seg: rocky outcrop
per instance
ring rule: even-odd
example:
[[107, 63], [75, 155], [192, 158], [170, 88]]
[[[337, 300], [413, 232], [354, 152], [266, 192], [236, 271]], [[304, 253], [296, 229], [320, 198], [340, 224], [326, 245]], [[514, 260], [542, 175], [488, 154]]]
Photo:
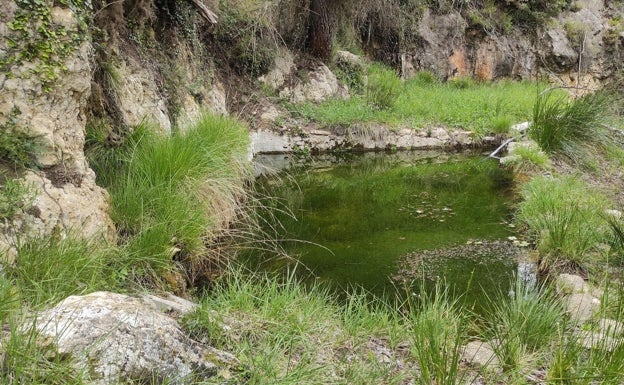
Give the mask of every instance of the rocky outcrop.
[[193, 341], [183, 332], [175, 318], [163, 311], [191, 311], [193, 306], [178, 298], [161, 298], [150, 296], [139, 298], [107, 292], [98, 292], [83, 296], [70, 296], [54, 307], [39, 314], [35, 325], [43, 345], [52, 345], [57, 354], [71, 358], [76, 368], [90, 374], [91, 383], [103, 385], [134, 381], [140, 382], [157, 380], [157, 383], [179, 383], [184, 380], [202, 381], [217, 374], [217, 370], [239, 366], [238, 360], [230, 354]]
[[[0, 124], [4, 130], [10, 121], [9, 132], [34, 138], [36, 149], [31, 155], [37, 167], [25, 173], [24, 179], [33, 191], [35, 198], [31, 208], [19, 214], [13, 221], [3, 223], [0, 230], [4, 235], [4, 243], [10, 244], [15, 242], [15, 237], [25, 232], [39, 236], [55, 234], [63, 236], [72, 233], [87, 237], [103, 237], [111, 242], [115, 236], [114, 226], [108, 215], [108, 193], [95, 184], [95, 177], [86, 160], [83, 151], [85, 140], [85, 106], [91, 90], [90, 75], [92, 71], [91, 62], [92, 46], [87, 40], [77, 45], [55, 70], [58, 77], [49, 85], [33, 69], [42, 63], [17, 62], [10, 69], [10, 76], [0, 74]], [[52, 20], [70, 28], [78, 23], [69, 9], [56, 7], [54, 11]], [[0, 20], [0, 31], [12, 33], [6, 26], [11, 17]], [[7, 36], [0, 36], [0, 40], [5, 40]]]
[[294, 103], [302, 103], [307, 101], [320, 102], [332, 97], [337, 97], [348, 98], [349, 94], [347, 88], [339, 82], [331, 70], [325, 65], [321, 63], [315, 63], [310, 68], [305, 70], [305, 75], [298, 77], [294, 75], [297, 70], [294, 55], [284, 49], [275, 59], [271, 70], [265, 75], [259, 78], [260, 81], [273, 90], [279, 93], [280, 97], [289, 100]]
[[[459, 130], [451, 130], [441, 127], [431, 127], [419, 130], [404, 128], [395, 130], [383, 125], [373, 124], [356, 124], [347, 128], [343, 127], [338, 127], [328, 130], [311, 127], [304, 128], [300, 131], [288, 131], [276, 132], [268, 130], [258, 130], [251, 133], [252, 154], [302, 152], [323, 153], [338, 150], [371, 151], [388, 150], [416, 150], [470, 147], [476, 143], [471, 132]], [[495, 138], [486, 138], [481, 141], [486, 144]]]

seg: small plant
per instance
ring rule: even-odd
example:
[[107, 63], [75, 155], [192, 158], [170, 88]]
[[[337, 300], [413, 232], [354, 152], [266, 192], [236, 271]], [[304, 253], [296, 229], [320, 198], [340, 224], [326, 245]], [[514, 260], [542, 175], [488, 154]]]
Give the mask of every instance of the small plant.
[[17, 179], [7, 179], [2, 186], [0, 184], [0, 219], [11, 220], [19, 211], [23, 211], [30, 207], [35, 197], [31, 187]]
[[431, 85], [439, 83], [439, 81], [435, 74], [429, 71], [421, 71], [417, 72], [413, 79], [409, 80], [419, 85]]
[[534, 106], [533, 117], [533, 122], [528, 131], [529, 137], [537, 142], [544, 151], [551, 154], [563, 155], [575, 161], [580, 161], [587, 152], [587, 147], [591, 145], [598, 146], [605, 146], [612, 141], [603, 125], [606, 118], [610, 98], [606, 94], [600, 93], [590, 94], [569, 102], [566, 96], [548, 92], [538, 96]]
[[19, 170], [23, 168], [32, 168], [36, 167], [35, 155], [39, 152], [39, 146], [36, 141], [36, 137], [30, 136], [19, 129], [19, 115], [22, 113], [15, 107], [6, 118], [5, 122], [0, 125], [0, 158], [12, 166], [14, 170]]
[[583, 43], [588, 32], [588, 27], [584, 23], [571, 20], [567, 20], [564, 25], [564, 29], [568, 38], [568, 39], [573, 46], [580, 48]]
[[516, 278], [515, 283], [511, 285], [512, 289], [509, 293], [501, 293], [490, 300], [488, 335], [491, 339], [497, 341], [493, 346], [502, 368], [505, 372], [514, 373], [520, 371], [530, 363], [538, 361], [536, 354], [546, 355], [548, 348], [558, 335], [559, 324], [564, 318], [563, 308], [550, 292], [544, 288], [536, 286]]
[[531, 142], [517, 144], [509, 151], [509, 155], [503, 159], [517, 172], [529, 172], [547, 169], [551, 167], [551, 163], [547, 154], [541, 150], [537, 144], [531, 141]]
[[412, 351], [419, 364], [420, 370], [418, 382], [424, 385], [435, 384], [457, 384], [461, 377], [460, 368], [461, 348], [467, 337], [467, 321], [460, 310], [457, 300], [451, 299], [447, 291], [438, 286], [430, 293], [422, 285], [418, 304], [413, 304], [410, 315], [410, 324], [413, 335]]
[[493, 133], [500, 134], [504, 134], [508, 132], [511, 128], [512, 122], [512, 117], [504, 115], [499, 115], [491, 118], [491, 129]]
[[86, 241], [69, 238], [62, 240], [58, 240], [54, 237], [48, 237], [41, 239], [33, 239], [20, 243], [17, 248], [18, 255], [14, 264], [4, 267], [7, 277], [13, 281], [22, 300], [33, 305], [46, 304], [60, 300], [72, 294], [80, 294], [105, 288], [107, 280], [107, 274], [105, 269], [108, 255], [93, 243]]
[[369, 105], [379, 109], [389, 109], [393, 107], [401, 91], [402, 85], [400, 79], [394, 71], [376, 63], [369, 68], [368, 81], [366, 89], [366, 99]]
[[459, 89], [467, 89], [473, 87], [475, 84], [475, 80], [470, 77], [464, 76], [466, 77], [459, 77], [451, 79], [448, 83], [451, 87]]

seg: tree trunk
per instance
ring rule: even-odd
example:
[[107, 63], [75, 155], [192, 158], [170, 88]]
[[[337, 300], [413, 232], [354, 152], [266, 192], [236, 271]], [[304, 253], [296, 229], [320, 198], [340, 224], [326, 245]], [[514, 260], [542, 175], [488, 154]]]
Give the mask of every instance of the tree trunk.
[[310, 51], [312, 55], [320, 59], [325, 60], [330, 59], [333, 41], [333, 19], [329, 5], [332, 0], [311, 0], [310, 5], [309, 21], [308, 38]]

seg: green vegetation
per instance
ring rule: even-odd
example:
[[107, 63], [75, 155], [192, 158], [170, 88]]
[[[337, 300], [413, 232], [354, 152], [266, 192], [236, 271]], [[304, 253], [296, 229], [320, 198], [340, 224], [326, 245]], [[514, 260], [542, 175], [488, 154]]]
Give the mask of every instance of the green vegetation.
[[35, 198], [30, 187], [22, 181], [15, 179], [7, 179], [0, 187], [0, 220], [11, 220], [19, 211], [28, 209], [32, 203], [33, 199]]
[[35, 156], [39, 150], [39, 146], [36, 141], [36, 137], [31, 136], [20, 130], [19, 123], [19, 117], [21, 113], [18, 109], [14, 108], [7, 117], [4, 118], [4, 123], [0, 123], [0, 158], [15, 170], [20, 170], [24, 168], [32, 168], [36, 167]]
[[419, 300], [411, 312], [410, 323], [413, 339], [412, 351], [420, 367], [420, 375], [417, 382], [424, 385], [433, 384], [445, 384], [450, 385], [457, 384], [461, 377], [460, 369], [461, 351], [463, 344], [467, 341], [468, 319], [466, 319], [466, 313], [461, 311], [458, 301], [450, 296], [447, 291], [437, 286], [433, 292], [429, 293], [422, 288]]
[[378, 109], [389, 109], [393, 107], [401, 91], [402, 84], [395, 71], [380, 65], [373, 65], [369, 68], [368, 77], [368, 81], [366, 87], [366, 99], [369, 105]]
[[588, 154], [597, 149], [604, 148], [613, 142], [605, 125], [609, 120], [608, 110], [611, 99], [606, 93], [594, 93], [569, 101], [567, 96], [550, 92], [547, 92], [538, 96], [533, 109], [533, 123], [529, 129], [528, 136], [539, 144], [542, 149], [548, 153], [564, 156], [576, 162], [581, 162]]
[[67, 70], [64, 62], [79, 46], [85, 39], [87, 35], [87, 3], [83, 0], [59, 0], [60, 5], [69, 8], [76, 22], [76, 26], [68, 27], [53, 23], [51, 14], [52, 2], [44, 0], [16, 0], [17, 9], [13, 19], [6, 24], [10, 32], [8, 37], [7, 52], [0, 57], [0, 71], [5, 74], [10, 75], [12, 66], [27, 63], [37, 63], [33, 67], [20, 76], [35, 76], [41, 81], [44, 90], [49, 91], [62, 72]]
[[591, 188], [577, 178], [569, 177], [562, 177], [556, 178], [539, 176], [522, 186], [521, 194], [523, 200], [518, 209], [517, 216], [517, 221], [526, 226], [527, 233], [536, 241], [543, 267], [547, 269], [552, 266], [561, 263], [584, 268], [598, 245], [607, 237], [607, 224], [604, 218], [604, 212], [607, 207], [607, 200], [597, 192], [591, 192]]
[[242, 196], [242, 162], [246, 153], [247, 135], [241, 125], [228, 118], [204, 115], [196, 124], [185, 132], [176, 131], [171, 137], [157, 136], [149, 125], [143, 124], [125, 137], [121, 145], [113, 146], [109, 142], [105, 128], [98, 126], [91, 127], [87, 136], [89, 146], [87, 153], [96, 172], [100, 172], [100, 180], [111, 192], [113, 209], [111, 215], [125, 239], [126, 252], [135, 269], [141, 267], [156, 276], [172, 268], [173, 257], [191, 264], [202, 261], [205, 250], [205, 237], [210, 238], [210, 232], [219, 227], [233, 211], [237, 205], [236, 198]]
[[394, 102], [382, 109], [371, 109], [368, 105], [368, 98], [354, 94], [349, 100], [330, 100], [317, 105], [311, 103], [298, 106], [289, 106], [293, 113], [326, 126], [372, 122], [385, 124], [396, 127], [405, 125], [421, 129], [429, 125], [444, 124], [452, 128], [473, 130], [479, 135], [490, 133], [499, 133], [514, 123], [530, 120], [531, 113], [534, 104], [537, 85], [527, 82], [515, 82], [475, 83], [462, 80], [446, 83], [440, 83], [429, 73], [423, 73], [404, 83]]
[[549, 353], [548, 347], [558, 338], [560, 329], [558, 322], [565, 318], [562, 304], [547, 288], [537, 288], [528, 283], [518, 280], [510, 293], [501, 293], [496, 297], [491, 299], [490, 310], [486, 319], [487, 330], [486, 334], [490, 340], [497, 341], [494, 348], [502, 369], [506, 374], [516, 381], [520, 380], [519, 376], [529, 368], [544, 361], [544, 355]]

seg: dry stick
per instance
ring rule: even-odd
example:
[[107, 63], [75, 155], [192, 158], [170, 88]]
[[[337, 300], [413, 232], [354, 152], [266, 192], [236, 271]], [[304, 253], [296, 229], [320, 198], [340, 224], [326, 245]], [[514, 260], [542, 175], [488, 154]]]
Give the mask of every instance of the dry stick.
[[209, 9], [207, 7], [205, 4], [203, 4], [202, 0], [191, 0], [192, 3], [198, 8], [199, 8], [199, 12], [204, 19], [213, 24], [217, 24], [218, 16], [213, 12]]
[[496, 154], [503, 149], [507, 145], [515, 140], [513, 137], [508, 139], [504, 142], [496, 149], [490, 154], [487, 156], [492, 158], [499, 159], [500, 161], [500, 157], [497, 157]]

